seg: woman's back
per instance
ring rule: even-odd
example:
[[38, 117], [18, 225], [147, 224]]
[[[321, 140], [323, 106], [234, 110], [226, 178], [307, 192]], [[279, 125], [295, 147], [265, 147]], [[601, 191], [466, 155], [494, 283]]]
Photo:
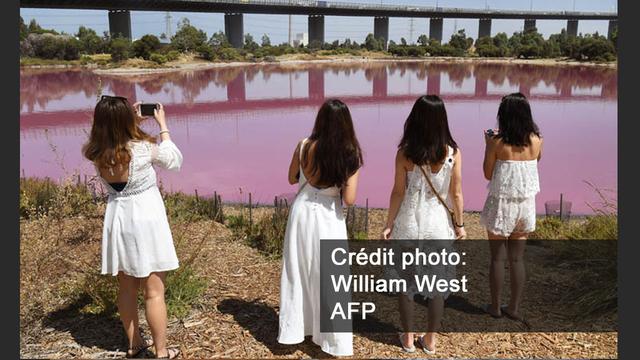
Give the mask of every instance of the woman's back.
[[531, 144], [527, 146], [517, 146], [506, 144], [500, 137], [495, 137], [496, 155], [497, 160], [521, 161], [534, 160], [538, 160], [540, 156], [542, 147], [542, 139], [535, 134], [531, 134], [530, 137]]

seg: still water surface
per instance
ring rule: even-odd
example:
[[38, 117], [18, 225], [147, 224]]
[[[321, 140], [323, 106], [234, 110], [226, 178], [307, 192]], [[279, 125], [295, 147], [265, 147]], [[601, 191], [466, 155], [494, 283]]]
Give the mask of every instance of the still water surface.
[[[585, 181], [615, 193], [617, 180], [617, 70], [608, 68], [495, 64], [432, 64], [401, 62], [401, 63], [261, 65], [136, 76], [97, 75], [87, 70], [59, 71], [22, 71], [20, 90], [21, 172], [27, 176], [59, 178], [78, 172], [93, 175], [92, 166], [82, 158], [80, 151], [90, 129], [92, 110], [99, 93], [127, 96], [131, 101], [160, 102], [165, 104], [172, 136], [184, 154], [185, 161], [181, 173], [158, 171], [165, 188], [200, 194], [221, 193], [225, 201], [247, 201], [249, 191], [257, 202], [272, 203], [274, 196], [294, 193], [296, 188], [287, 183], [288, 164], [297, 141], [310, 133], [318, 107], [326, 98], [339, 97], [350, 107], [358, 136], [365, 155], [357, 203], [386, 208], [393, 179], [394, 159], [404, 122], [416, 98], [426, 93], [439, 95], [445, 100], [452, 133], [463, 152], [463, 186], [466, 210], [481, 210], [486, 194], [486, 182], [482, 174], [482, 160], [484, 149], [483, 130], [496, 126], [496, 114], [501, 96], [518, 90], [529, 96], [534, 116], [545, 139], [544, 155], [540, 165], [541, 191], [537, 200], [539, 213], [543, 213], [545, 201], [558, 199], [561, 193], [573, 204], [573, 213], [591, 214], [589, 204], [597, 206], [599, 199]], [[153, 133], [158, 132], [151, 119], [143, 126]]]

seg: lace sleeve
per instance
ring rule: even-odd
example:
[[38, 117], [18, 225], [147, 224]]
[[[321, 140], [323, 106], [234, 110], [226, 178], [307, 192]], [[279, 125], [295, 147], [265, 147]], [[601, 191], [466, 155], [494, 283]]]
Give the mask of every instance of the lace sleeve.
[[182, 154], [176, 145], [170, 140], [164, 140], [158, 145], [154, 145], [152, 151], [152, 162], [157, 165], [163, 168], [170, 170], [179, 170], [182, 164], [183, 160]]

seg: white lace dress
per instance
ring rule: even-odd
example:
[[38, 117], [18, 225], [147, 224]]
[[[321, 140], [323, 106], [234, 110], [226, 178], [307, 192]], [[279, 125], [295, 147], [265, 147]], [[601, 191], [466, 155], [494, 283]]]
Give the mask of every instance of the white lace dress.
[[182, 154], [172, 141], [166, 140], [157, 145], [144, 141], [130, 141], [131, 160], [129, 164], [129, 176], [126, 186], [118, 193], [106, 180], [99, 176], [108, 192], [108, 199], [104, 221], [102, 244], [102, 274], [117, 275], [120, 270], [128, 275], [140, 278], [147, 277], [151, 273], [172, 270], [178, 268], [178, 262], [163, 200], [157, 186], [156, 173], [153, 164], [171, 170], [178, 170], [183, 162]]
[[[307, 181], [300, 166], [299, 192], [291, 207], [285, 234], [280, 289], [279, 329], [278, 342], [282, 344], [297, 344], [303, 342], [305, 336], [311, 335], [313, 342], [321, 347], [322, 351], [335, 356], [349, 356], [353, 354], [353, 333], [332, 333], [320, 332], [320, 239], [347, 239], [347, 232], [339, 188], [335, 187], [320, 189], [308, 184], [302, 187]], [[300, 150], [301, 155], [306, 139], [302, 143]]]
[[535, 231], [536, 219], [535, 196], [540, 191], [538, 169], [538, 160], [521, 161], [511, 160], [497, 160], [492, 175], [492, 179], [488, 185], [489, 191], [481, 216], [480, 221], [491, 233], [506, 237], [515, 232], [522, 233], [529, 233]]
[[[390, 238], [404, 240], [428, 240], [420, 243], [420, 251], [429, 252], [435, 251], [439, 253], [443, 249], [453, 252], [453, 243], [456, 237], [451, 218], [447, 210], [432, 191], [423, 174], [416, 164], [413, 170], [407, 173], [407, 186], [404, 197], [394, 223], [393, 229]], [[425, 171], [428, 175], [434, 187], [451, 209], [449, 190], [454, 162], [454, 149], [449, 146], [445, 163], [437, 173], [432, 173], [430, 166], [425, 166]], [[439, 278], [450, 279], [455, 278], [455, 268], [451, 266], [424, 266], [413, 269], [418, 275], [435, 275]], [[408, 292], [411, 297], [419, 293], [414, 281], [410, 281]], [[437, 295], [448, 297], [449, 293], [431, 293], [422, 291], [421, 296], [432, 298]], [[390, 269], [389, 275], [398, 276], [394, 269]]]

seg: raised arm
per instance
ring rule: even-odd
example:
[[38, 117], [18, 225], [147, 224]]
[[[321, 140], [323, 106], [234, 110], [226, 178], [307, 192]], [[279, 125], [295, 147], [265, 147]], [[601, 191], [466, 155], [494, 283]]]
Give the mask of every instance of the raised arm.
[[359, 168], [353, 175], [348, 178], [346, 185], [342, 189], [342, 198], [345, 205], [350, 206], [355, 204], [356, 198], [357, 187], [359, 174]]
[[401, 150], [398, 150], [395, 161], [395, 172], [394, 185], [390, 197], [390, 203], [386, 225], [382, 235], [384, 239], [388, 239], [393, 227], [394, 222], [404, 197], [406, 186], [407, 162]]
[[298, 183], [299, 179], [300, 163], [300, 148], [301, 142], [296, 145], [290, 164], [288, 174], [288, 180], [291, 185]]
[[[153, 148], [152, 157], [153, 163], [168, 170], [179, 170], [183, 161], [183, 156], [177, 146], [172, 142], [166, 122], [164, 109], [162, 104], [158, 103], [156, 109], [154, 109], [154, 117], [160, 128], [160, 133], [161, 143]], [[139, 105], [137, 102], [136, 111], [139, 111]]]
[[460, 149], [457, 150], [454, 156], [454, 167], [453, 165], [451, 180], [449, 188], [449, 195], [452, 200], [452, 202], [455, 220], [454, 227], [457, 237], [462, 238], [466, 237], [466, 232], [464, 228], [464, 205], [462, 189], [462, 158]]
[[483, 165], [484, 176], [487, 180], [491, 180], [492, 178], [494, 168], [497, 157], [497, 140], [493, 137], [489, 136], [485, 134], [485, 152], [484, 156]]

